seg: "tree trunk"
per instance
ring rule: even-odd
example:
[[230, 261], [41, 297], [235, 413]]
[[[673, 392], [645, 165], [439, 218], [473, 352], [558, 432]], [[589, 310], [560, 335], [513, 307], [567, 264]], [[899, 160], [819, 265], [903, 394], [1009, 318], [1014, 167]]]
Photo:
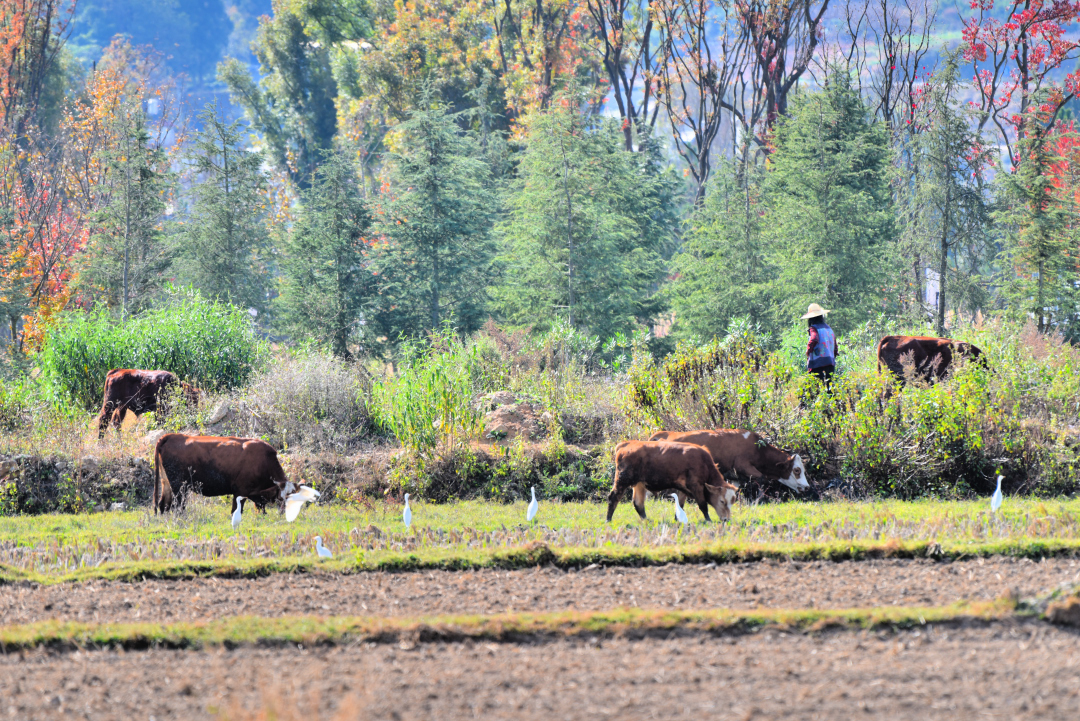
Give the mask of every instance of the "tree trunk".
[[1040, 332], [1045, 332], [1047, 325], [1045, 317], [1044, 282], [1044, 262], [1040, 260], [1038, 266], [1037, 300], [1038, 308], [1038, 328]]
[[[127, 309], [129, 274], [129, 251], [131, 216], [130, 177], [130, 168], [125, 168], [125, 220], [123, 262], [122, 299], [122, 321], [126, 321], [127, 317]], [[130, 152], [127, 160], [130, 164]]]
[[948, 241], [948, 233], [950, 218], [951, 193], [947, 191], [945, 200], [940, 241], [939, 276], [939, 283], [936, 331], [939, 337], [945, 337], [945, 318], [946, 296], [945, 292], [947, 265]]

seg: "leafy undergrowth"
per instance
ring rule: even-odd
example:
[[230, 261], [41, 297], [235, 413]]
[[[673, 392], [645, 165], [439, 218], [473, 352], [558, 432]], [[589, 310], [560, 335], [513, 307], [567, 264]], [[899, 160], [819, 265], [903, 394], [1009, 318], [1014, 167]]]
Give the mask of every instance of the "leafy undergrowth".
[[[1045, 501], [1009, 498], [1000, 512], [992, 515], [984, 502], [790, 503], [735, 507], [730, 522], [673, 525], [671, 501], [649, 501], [650, 520], [641, 523], [629, 504], [620, 505], [612, 524], [605, 523], [606, 506], [587, 503], [542, 502], [536, 524], [524, 524], [525, 505], [476, 502], [413, 505], [413, 527], [405, 530], [397, 503], [385, 502], [366, 509], [310, 504], [292, 525], [276, 512], [244, 514], [240, 534], [231, 530], [228, 501], [202, 498], [181, 512], [158, 518], [144, 511], [0, 518], [0, 563], [7, 578], [75, 579], [100, 577], [133, 578], [141, 575], [256, 574], [314, 567], [314, 535], [319, 535], [336, 556], [329, 566], [355, 569], [461, 567], [520, 563], [506, 559], [529, 547], [549, 549], [559, 564], [576, 565], [598, 562], [626, 564], [755, 560], [760, 557], [855, 558], [864, 553], [921, 556], [1004, 553], [1031, 556], [1072, 553], [1080, 546], [1080, 499]], [[701, 520], [696, 509], [687, 509], [693, 519]]]
[[268, 618], [246, 616], [221, 619], [208, 622], [106, 624], [51, 621], [0, 628], [0, 649], [7, 653], [36, 647], [71, 648], [203, 648], [208, 646], [275, 645], [322, 645], [359, 642], [380, 643], [405, 643], [477, 640], [514, 642], [528, 639], [683, 633], [740, 634], [770, 627], [793, 631], [820, 631], [828, 629], [906, 628], [918, 625], [998, 620], [1018, 615], [1016, 599], [1004, 597], [995, 601], [936, 607], [889, 607], [837, 610], [773, 610], [733, 611], [724, 609], [691, 611], [658, 611], [626, 608], [597, 612], [521, 613], [484, 616], [441, 616], [422, 618], [328, 617], [301, 616]]

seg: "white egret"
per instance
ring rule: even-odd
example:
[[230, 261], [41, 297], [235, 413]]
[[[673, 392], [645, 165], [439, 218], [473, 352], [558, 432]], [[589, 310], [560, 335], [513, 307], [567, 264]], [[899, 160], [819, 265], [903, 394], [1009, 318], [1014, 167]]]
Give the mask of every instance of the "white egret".
[[684, 524], [688, 524], [688, 517], [681, 505], [679, 499], [678, 494], [672, 493], [671, 495], [675, 503], [675, 514], [677, 522]]
[[315, 536], [316, 545], [316, 549], [317, 553], [320, 558], [332, 558], [333, 556], [329, 549], [322, 545], [322, 541], [321, 536]]
[[285, 515], [287, 522], [293, 522], [297, 517], [301, 509], [306, 502], [312, 501], [321, 496], [320, 492], [308, 486], [300, 486], [298, 491], [291, 494], [286, 498], [285, 509]]
[[530, 486], [531, 494], [531, 501], [528, 506], [526, 517], [528, 522], [532, 522], [538, 512], [538, 503], [535, 494], [535, 486]]
[[1001, 483], [1003, 479], [1003, 476], [999, 475], [997, 479], [997, 486], [991, 500], [991, 509], [995, 514], [1000, 508], [1003, 501], [1003, 497], [1001, 489]]
[[241, 496], [235, 497], [236, 508], [232, 515], [231, 521], [234, 532], [238, 530], [241, 522], [242, 512], [242, 506], [245, 498]]
[[403, 513], [403, 520], [404, 524], [407, 529], [411, 526], [412, 517], [412, 513], [411, 509], [409, 505], [409, 495], [407, 492], [404, 496], [405, 505]]

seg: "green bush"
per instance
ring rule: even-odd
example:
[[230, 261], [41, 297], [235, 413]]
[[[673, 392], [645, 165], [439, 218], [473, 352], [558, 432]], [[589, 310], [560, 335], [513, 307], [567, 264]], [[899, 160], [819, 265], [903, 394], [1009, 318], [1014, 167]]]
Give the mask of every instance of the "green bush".
[[10, 381], [0, 381], [0, 431], [8, 432], [31, 426], [33, 418], [37, 415], [43, 403], [38, 388], [27, 378]]
[[374, 381], [372, 388], [371, 415], [376, 428], [395, 436], [403, 446], [423, 459], [430, 459], [437, 453], [450, 454], [458, 446], [478, 436], [482, 429], [482, 414], [473, 404], [473, 379], [471, 369], [479, 367], [480, 348], [459, 339], [450, 331], [433, 334], [430, 344], [405, 343], [401, 351], [403, 359], [398, 365], [398, 372], [391, 377]]
[[108, 370], [119, 368], [162, 369], [208, 390], [228, 389], [243, 384], [265, 357], [265, 345], [254, 336], [251, 320], [243, 310], [227, 304], [202, 299], [196, 292], [173, 291], [167, 304], [122, 323], [105, 311], [69, 313], [48, 332], [40, 358], [41, 379], [56, 402], [73, 402], [88, 410], [100, 405], [103, 385]]

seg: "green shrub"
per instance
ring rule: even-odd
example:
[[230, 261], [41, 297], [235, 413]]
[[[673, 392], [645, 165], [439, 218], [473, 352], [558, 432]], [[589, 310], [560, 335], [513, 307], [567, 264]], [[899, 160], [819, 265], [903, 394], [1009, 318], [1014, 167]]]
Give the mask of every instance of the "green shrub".
[[395, 459], [389, 478], [390, 488], [399, 493], [408, 491], [428, 500], [441, 503], [457, 499], [481, 498], [502, 502], [522, 501], [530, 499], [530, 487], [535, 487], [538, 496], [548, 500], [578, 501], [583, 500], [601, 501], [610, 490], [613, 470], [611, 454], [598, 447], [586, 452], [554, 442], [530, 449], [523, 444], [514, 444], [507, 448], [479, 449], [461, 446], [421, 464], [416, 459], [403, 456]]
[[57, 402], [73, 402], [89, 410], [100, 405], [102, 390], [107, 371], [119, 368], [162, 369], [208, 390], [228, 389], [243, 384], [265, 357], [265, 347], [254, 335], [251, 320], [243, 310], [227, 304], [202, 299], [196, 292], [173, 291], [167, 304], [121, 323], [105, 311], [69, 313], [47, 333], [45, 344], [40, 356], [41, 379]]
[[430, 344], [409, 343], [402, 346], [402, 357], [396, 375], [373, 382], [371, 415], [375, 426], [384, 432], [393, 434], [403, 446], [423, 459], [430, 459], [437, 453], [451, 454], [454, 448], [477, 437], [482, 430], [482, 414], [473, 404], [472, 367], [479, 365], [479, 347], [456, 338], [450, 330], [433, 335]]
[[32, 426], [33, 418], [41, 411], [42, 401], [38, 388], [28, 379], [22, 379], [11, 381], [0, 381], [0, 431], [9, 432]]

